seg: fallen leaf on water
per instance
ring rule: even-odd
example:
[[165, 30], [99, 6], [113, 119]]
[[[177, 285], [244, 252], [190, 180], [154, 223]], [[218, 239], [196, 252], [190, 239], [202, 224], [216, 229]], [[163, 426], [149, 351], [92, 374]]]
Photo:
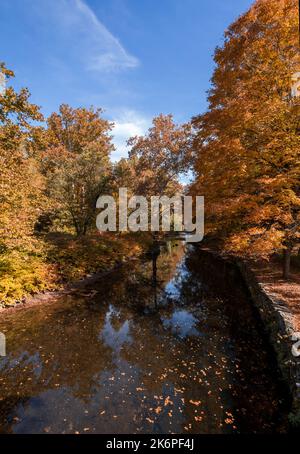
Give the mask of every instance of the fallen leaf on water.
[[174, 388], [175, 393], [184, 393], [184, 390], [182, 389]]
[[166, 406], [170, 404], [171, 405], [173, 405], [173, 403], [170, 398], [171, 397], [167, 396], [164, 402], [165, 407]]
[[226, 418], [225, 421], [225, 423], [229, 425], [232, 424], [233, 424], [234, 420], [230, 418]]
[[199, 406], [200, 406], [202, 402], [200, 401], [195, 401], [191, 400], [189, 401], [192, 405]]

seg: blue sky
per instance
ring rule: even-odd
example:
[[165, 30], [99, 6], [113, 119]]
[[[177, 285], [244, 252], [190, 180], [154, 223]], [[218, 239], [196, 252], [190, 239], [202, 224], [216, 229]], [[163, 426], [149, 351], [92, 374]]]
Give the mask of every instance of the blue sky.
[[113, 156], [114, 160], [126, 154], [125, 141], [131, 135], [141, 134], [149, 127], [152, 117], [160, 113], [173, 113], [177, 122], [188, 121], [192, 116], [206, 109], [206, 94], [213, 69], [213, 53], [216, 46], [221, 43], [224, 31], [233, 20], [248, 9], [253, 0], [0, 0], [0, 61], [4, 61], [16, 74], [15, 87], [27, 86], [32, 94], [32, 101], [40, 105], [45, 116], [56, 110], [61, 103], [68, 103], [74, 107], [94, 105], [105, 109], [105, 116], [115, 122], [114, 139], [117, 150]]

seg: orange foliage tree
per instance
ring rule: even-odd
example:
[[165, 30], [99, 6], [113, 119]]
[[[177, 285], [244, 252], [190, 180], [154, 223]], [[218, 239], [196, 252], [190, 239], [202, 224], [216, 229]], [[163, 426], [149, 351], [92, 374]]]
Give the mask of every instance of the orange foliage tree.
[[189, 165], [190, 137], [191, 126], [189, 123], [181, 125], [174, 124], [173, 115], [165, 115], [161, 114], [153, 119], [153, 123], [145, 136], [133, 137], [127, 142], [131, 148], [129, 155], [130, 160], [135, 170], [136, 177], [135, 184], [135, 190], [137, 194], [146, 195], [160, 195], [162, 194], [173, 195], [176, 191], [181, 189], [179, 182], [179, 177], [187, 171]]
[[300, 119], [299, 114], [300, 98], [291, 94], [293, 75], [299, 70], [298, 27], [298, 0], [257, 0], [249, 10], [226, 30], [224, 45], [215, 52], [216, 67], [212, 79], [212, 88], [209, 94], [209, 111], [193, 119], [195, 134], [193, 159], [196, 180], [190, 191], [206, 195], [207, 233], [220, 239], [225, 249], [238, 254], [267, 257], [275, 251], [284, 250], [285, 258], [284, 275], [288, 278], [290, 255], [293, 247], [299, 242], [300, 210]]

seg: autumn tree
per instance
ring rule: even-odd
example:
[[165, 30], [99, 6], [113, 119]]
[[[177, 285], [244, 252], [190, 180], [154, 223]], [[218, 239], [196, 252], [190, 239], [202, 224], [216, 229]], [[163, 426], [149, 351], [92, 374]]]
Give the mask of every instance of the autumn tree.
[[50, 198], [55, 201], [57, 210], [66, 215], [67, 219], [72, 223], [78, 236], [86, 234], [87, 230], [93, 222], [97, 198], [104, 189], [108, 176], [108, 172], [110, 164], [109, 157], [113, 147], [109, 133], [113, 125], [103, 118], [101, 109], [72, 108], [67, 105], [62, 105], [58, 113], [53, 113], [49, 118], [47, 123], [46, 138], [47, 145], [43, 155], [43, 172], [47, 179], [47, 187]]
[[[166, 196], [171, 197], [182, 194], [183, 188], [180, 180], [188, 170], [189, 166], [190, 140], [191, 125], [189, 123], [181, 125], [175, 123], [172, 115], [161, 115], [153, 119], [152, 126], [144, 136], [130, 138], [128, 144], [131, 148], [129, 154], [129, 160], [134, 171], [133, 172], [135, 177], [132, 181], [135, 194], [144, 196], [149, 198], [153, 196]], [[159, 207], [159, 225], [164, 214], [167, 215], [174, 226], [175, 221], [175, 205], [167, 206], [160, 202]], [[152, 220], [149, 214], [149, 222]]]
[[112, 166], [110, 177], [110, 192], [115, 195], [118, 195], [119, 188], [123, 187], [127, 188], [128, 192], [133, 195], [135, 192], [135, 190], [137, 179], [135, 164], [135, 159], [130, 159], [122, 158]]
[[[28, 244], [28, 237], [32, 235], [34, 223], [42, 209], [42, 201], [43, 179], [39, 172], [38, 164], [30, 153], [32, 141], [31, 133], [34, 128], [33, 122], [43, 120], [38, 107], [29, 101], [30, 94], [27, 89], [22, 89], [17, 93], [12, 86], [6, 86], [0, 93], [0, 217], [0, 234], [2, 247], [13, 247], [19, 244]], [[5, 85], [14, 77], [14, 73], [1, 62], [0, 69]]]
[[42, 258], [43, 246], [34, 235], [34, 226], [38, 218], [45, 208], [47, 200], [44, 196], [44, 179], [39, 170], [39, 162], [37, 154], [33, 152], [33, 139], [32, 134], [37, 120], [39, 122], [43, 119], [38, 107], [30, 102], [30, 95], [27, 89], [21, 89], [18, 93], [10, 84], [15, 74], [2, 63], [0, 67], [0, 79], [2, 83], [0, 94], [0, 304], [8, 304], [22, 298], [26, 293], [38, 291], [44, 289], [46, 285], [46, 276], [51, 281], [50, 273]]
[[207, 233], [221, 240], [225, 249], [235, 253], [266, 257], [281, 249], [285, 251], [284, 277], [288, 277], [290, 252], [299, 239], [300, 212], [299, 173], [300, 160], [299, 113], [299, 98], [291, 96], [292, 76], [299, 70], [298, 37], [298, 2], [294, 0], [257, 0], [248, 12], [231, 25], [225, 35], [224, 45], [216, 50], [215, 57], [216, 68], [212, 80], [212, 88], [209, 95], [209, 111], [193, 119], [193, 125], [195, 129], [194, 154], [194, 167], [197, 177], [191, 192], [204, 194], [206, 198]]
[[21, 89], [19, 93], [15, 91], [12, 86], [7, 86], [7, 84], [11, 79], [15, 77], [14, 72], [6, 67], [5, 64], [0, 62], [0, 73], [3, 79], [3, 86], [2, 93], [0, 89], [0, 128], [1, 126], [0, 144], [1, 148], [7, 148], [15, 149], [24, 144], [24, 142], [30, 138], [30, 134], [33, 128], [32, 121], [42, 121], [43, 117], [40, 112], [39, 107], [29, 102], [30, 92], [25, 88]]
[[129, 158], [133, 161], [136, 175], [136, 193], [142, 195], [172, 195], [181, 188], [179, 183], [179, 179], [187, 170], [189, 165], [190, 133], [191, 128], [190, 124], [176, 125], [173, 119], [172, 115], [161, 115], [153, 119], [153, 124], [145, 136], [135, 137], [129, 139], [128, 144], [131, 148], [129, 154]]

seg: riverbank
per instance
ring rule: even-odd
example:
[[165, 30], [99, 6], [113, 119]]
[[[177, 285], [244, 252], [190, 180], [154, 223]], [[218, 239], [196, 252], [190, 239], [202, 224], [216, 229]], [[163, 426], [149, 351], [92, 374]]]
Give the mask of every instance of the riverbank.
[[[210, 275], [218, 282], [218, 286], [224, 293], [228, 293], [228, 289], [234, 290], [234, 295], [238, 300], [240, 291], [247, 291], [255, 314], [260, 323], [263, 332], [274, 354], [275, 360], [283, 381], [287, 387], [291, 396], [290, 421], [292, 427], [300, 427], [300, 394], [299, 390], [300, 376], [300, 359], [294, 356], [292, 349], [296, 342], [296, 337], [297, 318], [293, 312], [289, 297], [290, 293], [285, 291], [291, 285], [299, 299], [298, 286], [297, 282], [287, 282], [280, 279], [279, 268], [272, 269], [267, 263], [256, 263], [243, 261], [232, 256], [225, 256], [208, 248], [198, 248], [199, 253], [202, 257], [203, 266], [206, 270], [205, 275]], [[277, 290], [276, 295], [274, 291], [275, 285]], [[272, 275], [273, 281], [269, 280]]]
[[258, 281], [268, 295], [278, 301], [282, 302], [290, 314], [290, 321], [295, 331], [300, 331], [300, 269], [296, 268], [296, 265], [292, 270], [289, 281], [282, 278], [282, 270], [280, 265], [276, 260], [272, 260], [269, 262], [254, 263], [248, 264], [254, 273]]
[[90, 280], [97, 279], [106, 273], [111, 271], [128, 259], [139, 256], [149, 246], [149, 236], [142, 234], [122, 234], [124, 235], [106, 233], [102, 234], [92, 233], [84, 237], [78, 238], [71, 234], [60, 232], [55, 232], [36, 238], [35, 249], [30, 251], [13, 251], [1, 257], [0, 276], [0, 311], [12, 310], [29, 305], [46, 303], [55, 299], [61, 295], [89, 284]]
[[263, 327], [271, 346], [275, 352], [276, 360], [284, 381], [287, 385], [291, 395], [292, 404], [289, 419], [292, 427], [299, 429], [300, 425], [300, 357], [296, 357], [293, 348], [296, 352], [300, 349], [296, 347], [296, 341], [299, 340], [295, 326], [295, 318], [291, 310], [289, 298], [284, 298], [286, 283], [275, 280], [275, 284], [278, 289], [276, 294], [270, 291], [275, 286], [266, 282], [267, 272], [261, 273], [257, 273], [261, 268], [258, 266], [251, 268], [247, 263], [239, 261], [237, 265], [240, 271], [251, 296], [252, 301], [260, 319]]
[[93, 290], [86, 292], [86, 289], [90, 289], [94, 283], [117, 270], [130, 261], [135, 259], [135, 257], [131, 257], [123, 262], [117, 264], [111, 268], [104, 271], [88, 275], [72, 283], [65, 284], [61, 289], [42, 292], [24, 297], [22, 300], [17, 302], [13, 305], [9, 305], [0, 307], [0, 313], [7, 313], [19, 311], [34, 306], [38, 306], [50, 304], [57, 301], [63, 297], [68, 295], [77, 294], [86, 297], [93, 296]]

